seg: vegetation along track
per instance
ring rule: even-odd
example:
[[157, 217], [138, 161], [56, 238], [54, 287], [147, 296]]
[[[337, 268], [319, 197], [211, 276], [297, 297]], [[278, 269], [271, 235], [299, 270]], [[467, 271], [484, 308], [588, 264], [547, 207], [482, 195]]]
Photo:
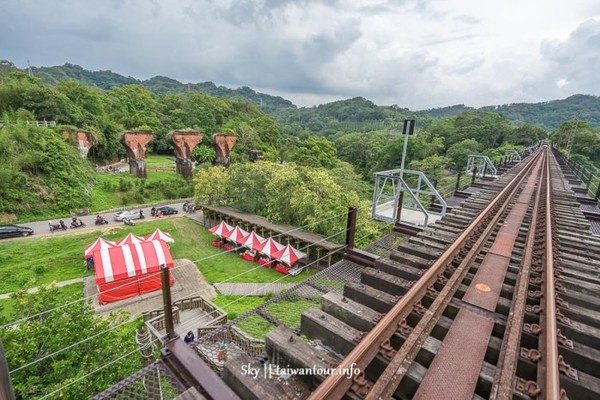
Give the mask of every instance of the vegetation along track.
[[[347, 374], [299, 376], [294, 390], [282, 388], [279, 380], [266, 380], [261, 388], [239, 375], [235, 385], [244, 388], [245, 397], [267, 398], [271, 397], [320, 399], [353, 398], [449, 399], [486, 398], [500, 399], [517, 398], [573, 399], [600, 398], [600, 302], [596, 295], [600, 286], [600, 240], [590, 234], [572, 192], [565, 190], [561, 173], [550, 151], [542, 149], [466, 201], [445, 218], [392, 251], [389, 259], [382, 257], [363, 270], [360, 283], [347, 283], [342, 294], [329, 293], [323, 296], [321, 310], [312, 308], [303, 313], [301, 330], [306, 340], [302, 340], [284, 327], [279, 327], [266, 337], [266, 347], [270, 363], [286, 367], [325, 368], [337, 367], [339, 372], [359, 369], [362, 373], [347, 380]], [[233, 372], [241, 367], [233, 359], [226, 368]]]

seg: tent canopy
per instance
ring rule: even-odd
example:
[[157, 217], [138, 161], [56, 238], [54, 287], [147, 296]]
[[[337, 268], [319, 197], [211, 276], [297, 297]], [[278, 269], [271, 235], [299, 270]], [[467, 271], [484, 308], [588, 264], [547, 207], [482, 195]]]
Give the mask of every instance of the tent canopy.
[[238, 244], [240, 244], [244, 243], [246, 239], [249, 235], [249, 233], [238, 226], [237, 226], [228, 232], [223, 234], [223, 237], [232, 241]]
[[130, 232], [127, 236], [116, 243], [117, 246], [123, 246], [128, 245], [139, 244], [145, 242], [144, 238], [137, 236]]
[[84, 254], [85, 258], [92, 256], [94, 252], [103, 249], [111, 248], [116, 246], [116, 243], [102, 238], [99, 238], [91, 244], [87, 245], [84, 250]]
[[277, 242], [271, 238], [268, 238], [263, 242], [257, 245], [254, 249], [255, 250], [271, 258], [273, 254], [278, 251], [284, 248], [285, 246]]
[[153, 233], [145, 236], [144, 240], [147, 241], [157, 240], [161, 240], [168, 243], [173, 243], [175, 242], [172, 236], [168, 233], [161, 231], [158, 227]]
[[248, 247], [254, 250], [256, 246], [257, 246], [262, 243], [265, 239], [259, 235], [252, 231], [241, 245], [247, 247]]
[[119, 246], [100, 250], [93, 253], [97, 284], [101, 284], [116, 281], [149, 273], [160, 272], [160, 266], [164, 264], [169, 268], [173, 268], [173, 260], [166, 242], [154, 240], [155, 241], [141, 242], [136, 244]]
[[233, 227], [228, 224], [224, 221], [221, 221], [220, 223], [212, 228], [209, 229], [209, 232], [216, 235], [221, 237], [225, 234], [233, 230]]
[[300, 259], [306, 256], [306, 254], [294, 248], [289, 244], [280, 250], [272, 254], [272, 258], [277, 259], [281, 261], [290, 266], [294, 264]]

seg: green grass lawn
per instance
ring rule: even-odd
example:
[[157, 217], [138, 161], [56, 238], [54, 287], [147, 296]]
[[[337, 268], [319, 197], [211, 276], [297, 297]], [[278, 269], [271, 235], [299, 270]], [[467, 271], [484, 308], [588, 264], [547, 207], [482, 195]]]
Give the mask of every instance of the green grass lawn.
[[154, 171], [149, 170], [147, 173], [147, 179], [140, 179], [133, 176], [126, 172], [116, 174], [100, 173], [97, 176], [96, 183], [90, 197], [90, 208], [92, 212], [117, 208], [130, 205], [142, 204], [171, 199], [177, 199], [191, 197], [193, 196], [193, 182], [187, 181], [174, 172]]
[[[213, 236], [205, 228], [185, 217], [160, 220], [147, 220], [132, 227], [121, 225], [111, 225], [88, 232], [76, 233], [5, 242], [0, 243], [0, 294], [15, 291], [25, 286], [35, 286], [87, 276], [91, 272], [84, 272], [83, 261], [83, 250], [86, 245], [92, 243], [99, 235], [110, 240], [118, 240], [130, 232], [139, 235], [146, 235], [158, 228], [173, 235], [176, 242], [170, 245], [173, 258], [186, 258], [195, 262], [207, 280], [211, 283], [226, 281], [233, 282], [270, 282], [282, 278], [281, 282], [299, 282], [314, 274], [309, 269], [294, 277], [285, 277], [273, 269], [257, 268], [258, 264], [246, 261], [235, 255], [209, 245]], [[228, 278], [248, 272], [231, 280]]]
[[154, 154], [145, 156], [146, 167], [170, 168], [175, 169], [176, 165], [175, 162], [174, 155], [169, 156], [167, 155], [157, 155]]
[[[302, 313], [311, 307], [320, 308], [320, 301], [318, 298], [314, 299], [305, 299], [297, 296], [285, 301], [281, 301], [270, 304], [266, 307], [266, 311], [292, 329], [299, 327]], [[261, 305], [264, 301], [268, 300], [271, 296], [258, 297], [226, 296], [221, 295], [212, 301], [228, 312], [228, 318], [230, 321], [241, 315], [247, 311]], [[238, 327], [250, 335], [256, 338], [262, 338], [276, 327], [258, 315], [252, 315], [239, 323]]]
[[[83, 248], [100, 236], [110, 240], [117, 240], [124, 237], [130, 232], [142, 236], [153, 232], [157, 227], [173, 236], [175, 240], [170, 246], [173, 259], [186, 258], [194, 261], [209, 283], [227, 282], [261, 282], [268, 283], [277, 280], [282, 283], [303, 281], [315, 273], [311, 270], [306, 270], [296, 277], [285, 276], [275, 271], [244, 260], [238, 256], [209, 245], [213, 236], [205, 228], [185, 217], [180, 217], [163, 220], [147, 220], [132, 227], [121, 225], [110, 225], [92, 231], [4, 242], [0, 243], [0, 293], [14, 292], [25, 287], [33, 287], [93, 275], [84, 270]], [[259, 296], [245, 297], [220, 295], [213, 301], [218, 305], [223, 307], [228, 314], [230, 320], [263, 303], [269, 296]], [[73, 284], [58, 289], [65, 297], [75, 293], [82, 294], [82, 284]], [[0, 312], [5, 316], [12, 307], [11, 299], [0, 301], [5, 310]], [[274, 304], [274, 315], [279, 316], [278, 306]], [[293, 314], [294, 321], [299, 323], [299, 313]], [[282, 320], [288, 322], [284, 314]], [[292, 308], [296, 303], [286, 306]]]

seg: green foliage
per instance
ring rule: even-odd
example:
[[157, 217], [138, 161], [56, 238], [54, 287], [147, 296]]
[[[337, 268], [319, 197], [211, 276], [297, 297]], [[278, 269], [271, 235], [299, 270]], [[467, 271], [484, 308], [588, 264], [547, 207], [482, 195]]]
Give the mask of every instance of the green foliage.
[[[580, 154], [593, 162], [597, 165], [600, 165], [600, 131], [592, 129], [589, 124], [583, 121], [578, 121], [572, 146], [572, 153]], [[556, 130], [550, 136], [553, 141], [561, 143], [561, 147], [563, 150], [566, 146], [569, 133], [573, 128], [574, 120], [566, 121]]]
[[[53, 353], [67, 346], [109, 329], [126, 320], [128, 315], [115, 315], [104, 317], [97, 316], [92, 307], [84, 302], [75, 302], [58, 310], [52, 311], [40, 317], [24, 321], [8, 329], [0, 330], [9, 368], [13, 370], [25, 364]], [[133, 332], [132, 324], [127, 324], [16, 372], [11, 375], [12, 382], [17, 398], [37, 398], [53, 391], [129, 352], [136, 349], [135, 336]], [[82, 384], [75, 384], [60, 391], [60, 396], [64, 398], [89, 398], [141, 368], [142, 364], [138, 353], [132, 355], [86, 378]], [[37, 293], [29, 294], [22, 290], [13, 295], [14, 305], [12, 313], [7, 320], [0, 320], [0, 324], [13, 320], [25, 318], [63, 303], [58, 290], [53, 288], [43, 288]]]
[[[196, 201], [200, 203], [227, 205], [245, 211], [261, 215], [275, 222], [300, 226], [309, 225], [307, 230], [332, 237], [328, 240], [341, 242], [344, 238], [347, 208], [352, 206], [361, 207], [360, 215], [365, 217], [357, 236], [370, 235], [375, 232], [376, 223], [367, 221], [369, 214], [368, 202], [357, 193], [361, 185], [353, 189], [349, 187], [356, 174], [348, 175], [349, 180], [339, 172], [349, 169], [345, 163], [341, 165], [335, 175], [324, 169], [299, 166], [293, 163], [278, 164], [269, 162], [259, 162], [234, 165], [228, 170], [217, 167], [213, 167], [200, 170], [196, 177]], [[345, 183], [344, 189], [335, 179]]]
[[421, 124], [426, 124], [431, 119], [426, 116], [418, 116], [406, 109], [401, 109], [395, 105], [387, 107], [379, 106], [361, 97], [333, 102], [309, 108], [289, 108], [277, 110], [274, 114], [276, 120], [280, 126], [295, 125], [294, 131], [306, 130], [316, 134], [327, 136], [332, 136], [339, 133], [362, 132], [367, 132], [385, 129], [398, 129], [399, 122], [403, 119], [417, 118]]
[[447, 158], [448, 158], [456, 171], [462, 171], [466, 168], [469, 154], [470, 155], [480, 154], [479, 153], [480, 144], [476, 140], [472, 139], [466, 139], [462, 141], [454, 144], [450, 147], [446, 153]]
[[0, 130], [0, 163], [2, 167], [0, 174], [0, 213], [16, 213], [22, 218], [44, 216], [50, 213], [59, 214], [88, 206], [90, 197], [88, 188], [94, 177], [94, 173], [88, 161], [81, 158], [77, 149], [66, 142], [62, 135], [50, 129], [18, 124], [8, 126]]
[[97, 175], [97, 182], [91, 194], [90, 208], [92, 212], [116, 208], [126, 205], [144, 204], [167, 199], [181, 199], [193, 196], [193, 182], [182, 178], [181, 176], [171, 172], [163, 172], [148, 170], [147, 175], [147, 179], [142, 180], [127, 173], [113, 174], [104, 173]]
[[337, 152], [334, 143], [322, 137], [310, 137], [309, 139], [297, 142], [294, 149], [291, 154], [290, 161], [294, 162], [300, 165], [318, 168], [318, 167], [331, 168], [336, 165], [337, 160]]
[[[525, 123], [537, 126], [547, 131], [557, 129], [565, 121], [570, 119], [578, 112], [580, 112], [581, 118], [586, 121], [592, 126], [598, 128], [600, 127], [600, 97], [594, 96], [577, 94], [561, 100], [555, 100], [539, 103], [517, 103], [483, 107], [478, 109], [480, 111], [500, 114], [510, 121], [517, 124], [521, 124]], [[476, 109], [462, 105], [419, 111], [418, 114], [426, 115], [436, 118], [451, 118], [465, 112], [475, 111]]]
[[422, 171], [432, 183], [440, 181], [443, 176], [444, 170], [448, 163], [448, 159], [435, 154], [418, 161], [412, 161], [409, 165], [411, 169]]

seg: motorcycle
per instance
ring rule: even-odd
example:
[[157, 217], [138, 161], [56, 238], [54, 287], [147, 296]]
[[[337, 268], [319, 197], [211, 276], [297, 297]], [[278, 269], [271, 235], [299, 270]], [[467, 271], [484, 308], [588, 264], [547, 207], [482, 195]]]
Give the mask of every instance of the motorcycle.
[[101, 219], [96, 219], [95, 221], [95, 225], [100, 225], [107, 224], [110, 222], [103, 217], [99, 218]]
[[66, 229], [67, 231], [67, 226], [66, 226], [63, 221], [62, 223], [59, 223], [55, 224], [49, 223], [50, 231], [51, 232], [61, 230], [65, 231]]
[[74, 221], [70, 224], [70, 228], [73, 229], [84, 227], [86, 226], [84, 222], [83, 224], [83, 221], [79, 220], [75, 221]]
[[134, 226], [135, 224], [133, 220], [129, 218], [123, 218], [123, 220], [122, 220], [124, 224], [130, 226]]

